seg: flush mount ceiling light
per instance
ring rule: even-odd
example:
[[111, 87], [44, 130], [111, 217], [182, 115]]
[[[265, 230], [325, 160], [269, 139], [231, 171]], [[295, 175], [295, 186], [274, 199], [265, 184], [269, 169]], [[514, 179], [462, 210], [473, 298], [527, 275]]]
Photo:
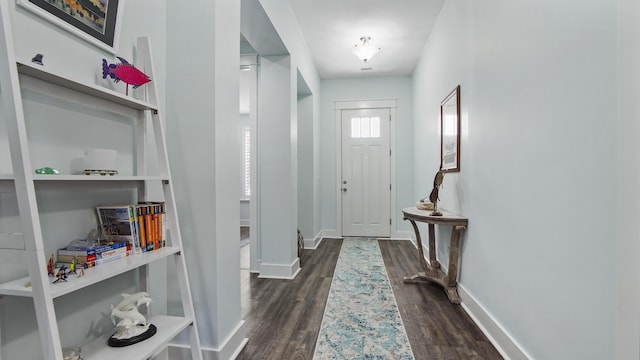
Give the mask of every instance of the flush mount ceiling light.
[[360, 38], [361, 44], [356, 44], [352, 52], [365, 63], [375, 55], [380, 49], [370, 43], [371, 38], [368, 36], [364, 36]]

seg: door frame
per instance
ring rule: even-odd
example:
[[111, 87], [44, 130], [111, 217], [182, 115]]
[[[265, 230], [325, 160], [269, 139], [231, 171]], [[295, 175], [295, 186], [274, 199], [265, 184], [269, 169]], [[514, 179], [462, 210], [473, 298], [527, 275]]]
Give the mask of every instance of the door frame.
[[249, 208], [249, 216], [250, 262], [250, 273], [259, 273], [259, 266], [261, 258], [261, 241], [259, 231], [259, 218], [260, 214], [257, 210], [258, 206], [258, 194], [259, 190], [257, 181], [259, 168], [258, 167], [257, 138], [258, 134], [257, 130], [258, 116], [258, 87], [259, 65], [259, 56], [256, 54], [241, 55], [240, 62], [240, 66], [247, 66], [250, 73], [249, 96], [249, 104], [250, 108], [249, 112], [250, 142], [250, 185]]
[[336, 205], [336, 233], [338, 237], [343, 237], [342, 216], [342, 203], [341, 199], [342, 179], [342, 110], [378, 109], [382, 108], [389, 109], [391, 119], [389, 129], [389, 143], [391, 151], [390, 164], [391, 197], [390, 202], [390, 215], [391, 219], [390, 234], [390, 238], [395, 238], [397, 233], [396, 220], [396, 207], [397, 202], [396, 185], [396, 124], [396, 119], [397, 99], [380, 99], [376, 100], [336, 101], [334, 103], [336, 136], [336, 179], [335, 183]]

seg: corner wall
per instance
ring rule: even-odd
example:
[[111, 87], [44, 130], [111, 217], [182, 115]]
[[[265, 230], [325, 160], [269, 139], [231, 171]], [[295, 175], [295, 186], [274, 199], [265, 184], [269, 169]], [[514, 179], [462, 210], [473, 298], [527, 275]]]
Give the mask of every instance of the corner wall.
[[640, 72], [638, 68], [640, 61], [640, 3], [633, 0], [619, 0], [619, 18], [620, 66], [619, 70], [620, 86], [619, 92], [620, 104], [620, 115], [618, 121], [618, 166], [617, 171], [619, 211], [618, 224], [620, 231], [617, 246], [617, 307], [615, 336], [616, 342], [615, 359], [640, 359], [640, 287], [640, 241], [640, 230], [636, 224], [640, 208], [640, 167], [637, 163], [637, 158], [640, 153], [640, 144], [638, 140], [640, 136], [640, 104], [638, 100], [640, 96]]
[[[550, 2], [447, 0], [444, 5], [414, 75], [414, 131], [415, 177], [414, 198], [423, 195], [420, 179], [432, 178], [439, 163], [439, 104], [457, 84], [461, 84], [461, 172], [446, 174], [440, 195], [442, 208], [463, 214], [470, 219], [464, 237], [459, 282], [474, 302], [471, 307], [483, 310], [478, 318], [490, 319], [487, 328], [504, 330], [502, 349], [510, 358], [561, 359], [606, 359], [614, 357], [614, 321], [616, 310], [616, 244], [620, 240], [616, 225], [616, 182], [616, 121], [618, 114], [617, 3], [608, 1]], [[445, 250], [438, 253], [439, 259], [447, 261]], [[438, 236], [447, 237], [446, 230]]]
[[[238, 194], [240, 154], [238, 131], [239, 87], [239, 64], [240, 2], [200, 2], [197, 11], [178, 2], [169, 1], [167, 5], [167, 139], [177, 207], [180, 217], [182, 236], [201, 343], [206, 359], [227, 359], [245, 343], [245, 327], [241, 318], [240, 297], [239, 210]], [[177, 301], [178, 293], [169, 288], [170, 300]], [[173, 303], [170, 310], [179, 311]]]

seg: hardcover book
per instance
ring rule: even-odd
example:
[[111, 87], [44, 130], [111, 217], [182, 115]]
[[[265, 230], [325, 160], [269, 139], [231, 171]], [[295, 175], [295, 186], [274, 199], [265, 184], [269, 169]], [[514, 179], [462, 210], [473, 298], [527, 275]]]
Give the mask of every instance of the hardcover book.
[[96, 208], [100, 225], [104, 235], [109, 241], [118, 242], [125, 241], [129, 243], [133, 254], [140, 253], [140, 246], [136, 222], [135, 206], [131, 205], [123, 205], [121, 206], [100, 206]]

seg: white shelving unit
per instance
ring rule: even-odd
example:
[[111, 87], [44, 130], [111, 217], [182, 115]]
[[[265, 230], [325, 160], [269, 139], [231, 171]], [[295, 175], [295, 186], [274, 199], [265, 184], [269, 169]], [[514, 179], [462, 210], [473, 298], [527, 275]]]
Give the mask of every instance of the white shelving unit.
[[[188, 330], [192, 359], [202, 359], [202, 355], [187, 272], [166, 151], [163, 122], [159, 108], [155, 81], [147, 85], [147, 101], [142, 101], [96, 85], [74, 80], [50, 71], [45, 67], [16, 60], [11, 22], [7, 1], [0, 1], [0, 85], [4, 103], [13, 174], [0, 174], [0, 192], [15, 192], [18, 203], [24, 246], [0, 249], [5, 252], [15, 252], [26, 258], [29, 276], [0, 284], [0, 296], [28, 297], [33, 299], [44, 358], [62, 360], [62, 348], [53, 299], [96, 284], [134, 269], [141, 269], [141, 286], [147, 286], [144, 280], [147, 265], [153, 262], [174, 259], [184, 312], [184, 317], [149, 314], [150, 322], [157, 326], [158, 332], [151, 338], [127, 347], [113, 348], [106, 344], [111, 332], [82, 347], [84, 359], [146, 359], [161, 352], [176, 335]], [[65, 284], [51, 284], [46, 267], [48, 257], [45, 250], [46, 239], [41, 228], [36, 193], [47, 190], [124, 189], [137, 190], [139, 201], [145, 201], [146, 187], [153, 183], [162, 184], [166, 209], [166, 219], [169, 242], [167, 248], [131, 256], [85, 270], [85, 276], [77, 278], [71, 276]], [[123, 108], [135, 115], [136, 129], [147, 129], [146, 123], [151, 121], [160, 175], [147, 175], [145, 167], [147, 130], [136, 131], [136, 168], [133, 176], [35, 175], [31, 162], [22, 99], [20, 83], [34, 80], [42, 83], [49, 89], [55, 89], [56, 96], [81, 97], [84, 105], [95, 106], [100, 109]], [[137, 45], [137, 62], [153, 80], [154, 76], [150, 45], [147, 38], [139, 38]]]

